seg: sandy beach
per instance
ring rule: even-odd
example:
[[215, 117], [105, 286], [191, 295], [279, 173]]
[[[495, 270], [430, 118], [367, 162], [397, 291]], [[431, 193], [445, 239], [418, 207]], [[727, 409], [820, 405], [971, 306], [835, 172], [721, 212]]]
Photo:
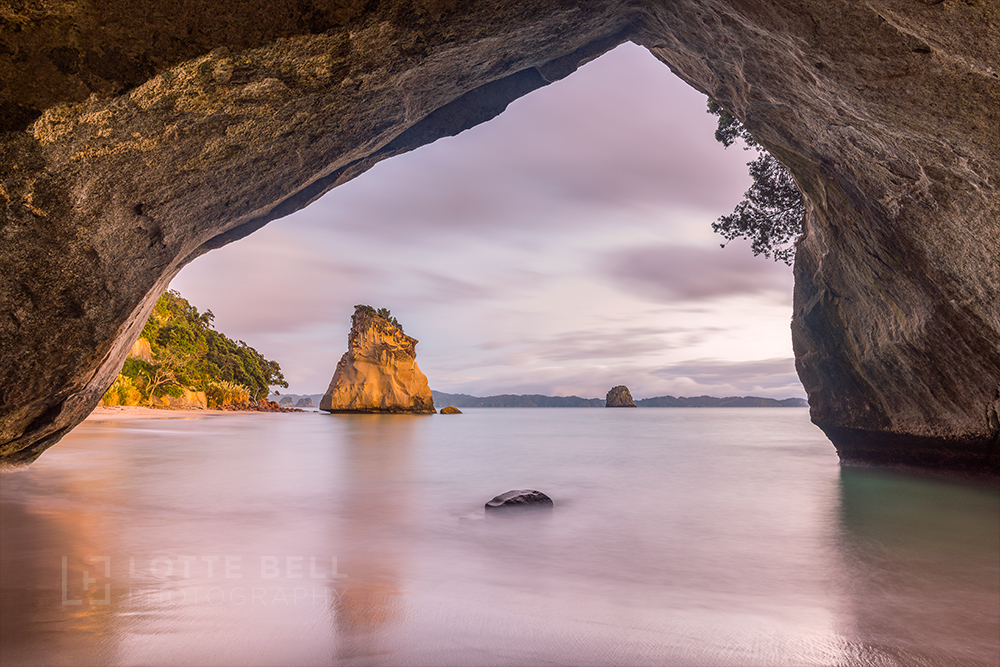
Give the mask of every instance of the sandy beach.
[[[195, 416], [202, 416], [262, 414], [288, 414], [292, 411], [238, 410], [222, 410], [211, 408], [153, 408], [142, 406], [98, 406], [84, 421], [117, 421], [147, 419], [189, 419]], [[299, 409], [298, 413], [312, 411]]]
[[224, 410], [191, 408], [183, 409], [160, 409], [141, 406], [98, 406], [84, 421], [114, 421], [140, 419], [165, 419], [188, 418], [194, 415], [254, 414], [249, 411], [228, 411]]

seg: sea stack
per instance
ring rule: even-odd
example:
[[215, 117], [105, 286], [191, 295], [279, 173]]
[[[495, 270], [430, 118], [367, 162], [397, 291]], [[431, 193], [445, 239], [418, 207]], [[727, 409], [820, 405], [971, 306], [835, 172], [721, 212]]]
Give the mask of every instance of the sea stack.
[[628, 388], [623, 385], [613, 387], [607, 394], [606, 399], [606, 407], [610, 408], [621, 407], [636, 407]]
[[368, 305], [357, 305], [352, 320], [352, 326], [348, 340], [348, 350], [340, 359], [330, 385], [320, 404], [320, 409], [329, 412], [376, 413], [434, 413], [433, 399], [426, 376], [419, 369], [415, 360], [415, 347], [418, 341], [404, 334], [397, 321], [385, 310], [377, 311]]

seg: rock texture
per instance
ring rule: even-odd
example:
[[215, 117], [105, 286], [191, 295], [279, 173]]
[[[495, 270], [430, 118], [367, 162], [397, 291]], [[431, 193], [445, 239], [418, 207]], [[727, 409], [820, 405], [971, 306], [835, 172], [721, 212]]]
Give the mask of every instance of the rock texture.
[[311, 397], [304, 397], [299, 399], [295, 403], [295, 407], [300, 408], [310, 408], [314, 407], [314, 405]]
[[828, 433], [844, 459], [997, 472], [1000, 468], [1000, 193], [999, 4], [981, 0], [871, 0], [861, 3], [772, 0], [525, 1], [387, 0], [340, 2], [175, 3], [54, 1], [16, 4], [0, 12], [0, 304], [0, 458], [9, 463], [30, 461], [87, 415], [111, 383], [158, 295], [184, 264], [301, 207], [382, 160], [493, 118], [512, 100], [561, 77], [625, 39], [642, 44], [693, 86], [723, 103], [790, 169], [806, 198], [805, 234], [797, 249], [793, 338], [798, 370], [810, 398], [812, 419]]
[[339, 361], [329, 388], [320, 403], [320, 409], [329, 412], [398, 413], [435, 413], [433, 399], [426, 377], [416, 364], [415, 355], [417, 340], [404, 334], [398, 326], [375, 313], [371, 307], [358, 305], [352, 318], [352, 326], [348, 340], [348, 350]]
[[462, 412], [457, 408], [453, 406], [446, 406], [440, 410], [440, 414], [462, 414]]
[[153, 359], [152, 350], [149, 341], [143, 337], [139, 337], [132, 346], [127, 355], [128, 358], [133, 358], [141, 360], [148, 363], [152, 363]]
[[620, 385], [612, 388], [607, 392], [605, 407], [609, 408], [632, 407], [636, 407], [627, 386]]
[[485, 510], [487, 514], [504, 514], [526, 510], [552, 510], [554, 506], [552, 499], [545, 494], [536, 490], [512, 490], [496, 496], [485, 504]]

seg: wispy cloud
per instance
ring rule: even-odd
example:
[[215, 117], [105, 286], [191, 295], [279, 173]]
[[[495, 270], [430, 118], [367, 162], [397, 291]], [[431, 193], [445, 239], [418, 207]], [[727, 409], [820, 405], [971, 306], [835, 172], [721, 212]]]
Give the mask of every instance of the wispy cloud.
[[665, 244], [617, 249], [601, 258], [604, 270], [622, 289], [636, 292], [655, 301], [667, 302], [703, 300], [736, 295], [751, 295], [775, 292], [787, 294], [792, 290], [790, 267], [759, 257], [754, 257], [743, 248], [708, 248]]
[[[345, 185], [314, 205], [313, 222], [370, 237], [394, 236], [419, 245], [436, 244], [440, 237], [453, 234], [499, 237], [528, 230], [534, 234], [598, 223], [623, 210], [671, 207], [702, 211], [710, 222], [714, 212], [730, 208], [747, 184], [744, 156], [721, 160], [724, 149], [713, 140], [714, 119], [705, 112], [704, 100], [641, 48], [629, 44], [590, 64], [573, 76], [517, 101], [497, 119], [459, 135], [377, 165], [371, 172]], [[654, 227], [661, 222], [651, 218], [648, 225]]]
[[689, 382], [696, 385], [710, 387], [731, 387], [743, 392], [781, 390], [798, 386], [798, 380], [794, 365], [794, 358], [783, 358], [736, 362], [718, 359], [695, 359], [649, 370], [650, 375], [672, 382]]

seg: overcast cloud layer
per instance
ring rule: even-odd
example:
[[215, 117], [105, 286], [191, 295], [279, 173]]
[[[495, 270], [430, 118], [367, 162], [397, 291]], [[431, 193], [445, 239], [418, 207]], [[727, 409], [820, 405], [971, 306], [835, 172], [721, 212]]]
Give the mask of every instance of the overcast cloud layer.
[[714, 142], [714, 119], [705, 112], [705, 99], [642, 49], [628, 43], [569, 77], [516, 101], [496, 120], [381, 164], [297, 214], [273, 223], [250, 237], [193, 262], [171, 284], [200, 309], [212, 308], [218, 329], [280, 362], [294, 394], [324, 392], [345, 345], [355, 303], [389, 307], [419, 343], [417, 360], [435, 390], [477, 394], [522, 393], [603, 396], [612, 385], [626, 383], [636, 398], [668, 394], [805, 396], [794, 372], [788, 325], [791, 311], [791, 269], [751, 254], [745, 244], [732, 243], [723, 250], [709, 223], [731, 210], [749, 184], [745, 163], [753, 155]]

